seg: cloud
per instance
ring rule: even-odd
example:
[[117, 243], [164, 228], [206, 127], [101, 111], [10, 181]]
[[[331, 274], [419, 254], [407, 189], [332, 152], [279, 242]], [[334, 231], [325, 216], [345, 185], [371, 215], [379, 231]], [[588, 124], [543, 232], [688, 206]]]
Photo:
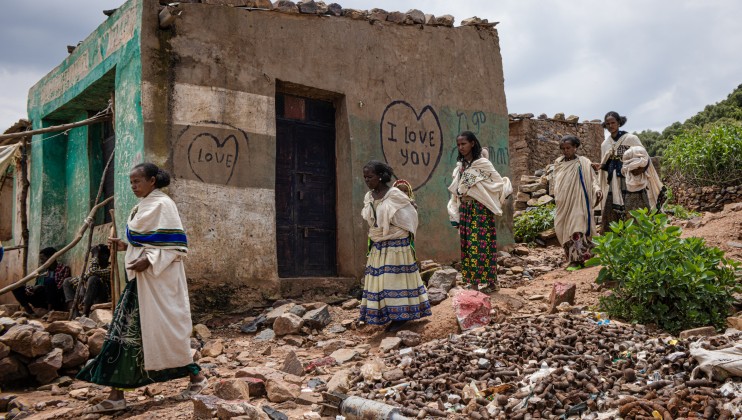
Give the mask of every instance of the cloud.
[[[606, 2], [591, 0], [472, 0], [464, 2], [409, 0], [349, 0], [340, 2], [344, 7], [361, 9], [382, 8], [389, 11], [416, 9], [437, 15], [453, 14], [458, 22], [473, 15], [501, 22], [498, 26], [503, 60], [506, 94], [509, 111], [519, 113], [575, 114], [584, 119], [600, 118], [610, 109], [629, 115], [629, 130], [662, 129], [675, 121], [683, 121], [703, 109], [705, 105], [720, 101], [742, 82], [742, 62], [735, 54], [742, 42], [738, 21], [742, 13], [742, 2], [731, 0], [704, 2], [693, 0], [624, 0], [620, 2]], [[122, 0], [36, 0], [24, 2], [7, 2], [0, 21], [0, 127], [6, 127], [25, 115], [26, 91], [43, 75], [52, 69], [66, 57], [66, 45], [81, 41], [105, 19], [100, 10], [117, 7]]]

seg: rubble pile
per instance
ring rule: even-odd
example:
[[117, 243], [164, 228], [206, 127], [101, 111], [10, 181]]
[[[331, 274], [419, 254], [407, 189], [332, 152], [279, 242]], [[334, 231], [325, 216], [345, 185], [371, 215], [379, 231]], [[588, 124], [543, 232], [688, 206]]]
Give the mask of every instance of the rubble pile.
[[[728, 419], [741, 414], [742, 388], [739, 378], [722, 383], [726, 376], [723, 369], [711, 368], [712, 378], [702, 380], [691, 376], [698, 364], [691, 356], [691, 342], [667, 336], [653, 338], [644, 327], [617, 323], [568, 312], [558, 314], [512, 318], [507, 323], [479, 328], [441, 340], [435, 340], [414, 348], [404, 348], [384, 358], [382, 366], [372, 370], [371, 362], [351, 372], [349, 393], [403, 407], [403, 413], [420, 418], [426, 416], [443, 417], [449, 414], [464, 415], [472, 419], [493, 418], [521, 419], [526, 418], [564, 418], [580, 414], [582, 419], [614, 418], [656, 418], [665, 419], [694, 417]], [[706, 347], [728, 349], [742, 338], [741, 332], [706, 339]]]
[[536, 171], [533, 176], [529, 175], [523, 175], [521, 176], [515, 203], [515, 210], [525, 210], [530, 207], [538, 207], [555, 202], [554, 199], [549, 193], [550, 192], [549, 177], [553, 171], [553, 165], [549, 165], [545, 170]]
[[[290, 301], [277, 301], [272, 307], [256, 317], [252, 318], [239, 329], [244, 333], [253, 333], [262, 330], [256, 337], [256, 341], [270, 341], [276, 337], [309, 335], [315, 334], [330, 324], [332, 320], [328, 304], [321, 302], [316, 302], [300, 304]], [[351, 305], [357, 300], [351, 300], [343, 304], [344, 309], [352, 309]], [[345, 331], [346, 326], [337, 326], [337, 332]]]
[[0, 305], [0, 383], [34, 383], [42, 385], [50, 384], [62, 375], [74, 376], [81, 366], [100, 352], [106, 335], [106, 329], [111, 320], [111, 309], [95, 309], [91, 314], [91, 318], [81, 317], [73, 321], [67, 321], [68, 316], [67, 312], [52, 311], [44, 315], [41, 321], [27, 319], [17, 304]]
[[[454, 27], [455, 18], [448, 14], [437, 17], [431, 14], [427, 14], [417, 9], [411, 9], [406, 12], [394, 11], [389, 12], [383, 9], [377, 8], [369, 10], [362, 10], [343, 7], [336, 3], [328, 4], [322, 1], [308, 0], [295, 1], [285, 0], [278, 0], [272, 3], [268, 0], [189, 0], [190, 3], [203, 3], [213, 5], [236, 7], [244, 7], [252, 9], [269, 10], [283, 13], [317, 15], [344, 17], [356, 20], [365, 20], [372, 24], [379, 22], [386, 22], [403, 25], [420, 25]], [[475, 16], [461, 21], [461, 26], [471, 26], [487, 28], [494, 28], [499, 22], [492, 22]]]

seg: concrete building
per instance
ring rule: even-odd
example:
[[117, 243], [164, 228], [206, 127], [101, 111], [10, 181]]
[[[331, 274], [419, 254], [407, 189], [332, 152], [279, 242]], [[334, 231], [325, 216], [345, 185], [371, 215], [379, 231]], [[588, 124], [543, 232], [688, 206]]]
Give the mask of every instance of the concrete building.
[[[71, 239], [92, 205], [106, 160], [115, 151], [111, 180], [103, 196], [115, 196], [115, 213], [119, 232], [136, 200], [128, 185], [128, 170], [137, 163], [150, 160], [170, 171], [174, 179], [167, 191], [177, 203], [189, 237], [190, 249], [187, 266], [192, 302], [198, 311], [243, 309], [276, 298], [310, 293], [329, 294], [357, 284], [363, 274], [367, 243], [367, 226], [360, 216], [365, 188], [361, 169], [369, 159], [384, 160], [415, 186], [421, 223], [416, 241], [418, 258], [449, 262], [459, 259], [458, 232], [449, 225], [445, 208], [456, 156], [455, 137], [460, 130], [473, 130], [490, 151], [497, 170], [509, 177], [508, 123], [498, 34], [492, 25], [447, 26], [432, 18], [427, 25], [408, 13], [397, 23], [379, 17], [386, 14], [334, 9], [324, 15], [301, 13], [292, 8], [265, 10], [188, 2], [166, 12], [156, 0], [128, 0], [30, 91], [28, 110], [34, 128], [82, 120], [105, 109], [111, 99], [115, 105], [114, 122], [71, 129], [66, 135], [36, 135], [32, 141], [29, 263], [34, 266], [40, 247], [61, 246]], [[498, 242], [512, 242], [509, 212], [498, 225]], [[79, 246], [65, 258], [74, 269], [81, 267], [85, 247]], [[105, 237], [107, 218], [100, 212], [96, 236]]]

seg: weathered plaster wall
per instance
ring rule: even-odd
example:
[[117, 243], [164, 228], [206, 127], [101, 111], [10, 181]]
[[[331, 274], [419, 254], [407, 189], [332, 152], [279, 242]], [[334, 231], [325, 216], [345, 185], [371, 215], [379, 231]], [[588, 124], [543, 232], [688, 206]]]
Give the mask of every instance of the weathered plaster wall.
[[[447, 188], [455, 162], [455, 135], [461, 130], [472, 129], [492, 152], [493, 160], [503, 175], [510, 175], [508, 128], [498, 36], [495, 30], [472, 27], [401, 26], [389, 23], [236, 9], [198, 4], [181, 4], [183, 12], [171, 29], [157, 30], [157, 1], [147, 0], [142, 18], [142, 97], [147, 159], [167, 166], [177, 179], [169, 190], [178, 205], [192, 241], [187, 267], [192, 297], [212, 295], [204, 306], [225, 309], [253, 304], [258, 300], [279, 290], [275, 262], [275, 96], [278, 85], [290, 93], [326, 94], [336, 103], [339, 275], [360, 277], [364, 266], [367, 227], [359, 216], [366, 188], [362, 180], [362, 167], [369, 159], [386, 159], [400, 176], [416, 184], [421, 224], [417, 240], [419, 257], [448, 261], [459, 259], [458, 239], [446, 216]], [[503, 224], [497, 234], [502, 242], [513, 240], [508, 226]], [[198, 158], [201, 152], [223, 157], [208, 164]]]
[[547, 119], [521, 119], [509, 121], [509, 145], [513, 157], [511, 163], [513, 174], [513, 183], [515, 191], [520, 184], [520, 175], [533, 175], [534, 171], [541, 169], [550, 164], [561, 155], [559, 144], [561, 137], [567, 135], [576, 135], [582, 142], [577, 154], [585, 156], [595, 162], [600, 162], [600, 146], [604, 138], [604, 130], [600, 124], [591, 122], [577, 123]]
[[[140, 42], [141, 0], [131, 0], [122, 6], [79, 45], [69, 57], [32, 87], [29, 93], [28, 112], [34, 128], [38, 128], [87, 119], [89, 112], [104, 110], [115, 89], [116, 153], [115, 161], [116, 183], [115, 189], [117, 218], [121, 228], [135, 200], [128, 188], [128, 172], [133, 162], [141, 161], [144, 144], [140, 101], [141, 79]], [[34, 137], [32, 143], [32, 153], [29, 226], [29, 263], [32, 268], [37, 264], [38, 251], [45, 246], [61, 247], [71, 240], [88, 212], [98, 186], [98, 178], [102, 165], [96, 161], [100, 156], [89, 150], [89, 127], [82, 127], [70, 131], [67, 135], [48, 134]], [[62, 260], [79, 270], [85, 252], [84, 246], [79, 245]]]
[[[10, 173], [9, 178], [5, 182], [0, 199], [5, 200], [9, 200], [11, 204], [11, 215], [3, 214], [3, 224], [10, 221], [12, 239], [2, 241], [5, 248], [21, 244], [21, 230], [19, 193], [21, 189], [20, 176], [15, 176], [15, 169], [9, 169]], [[0, 288], [12, 283], [22, 278], [22, 254], [20, 249], [16, 250], [6, 250], [2, 262], [0, 262]], [[0, 296], [0, 304], [5, 303], [17, 303], [10, 292]]]

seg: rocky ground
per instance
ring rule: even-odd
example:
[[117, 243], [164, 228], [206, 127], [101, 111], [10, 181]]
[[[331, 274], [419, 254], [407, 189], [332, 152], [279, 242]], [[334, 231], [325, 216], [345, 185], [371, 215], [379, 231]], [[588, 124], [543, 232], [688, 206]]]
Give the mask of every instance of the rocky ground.
[[[734, 418], [742, 415], [742, 371], [727, 379], [722, 371], [710, 369], [698, 351], [724, 352], [742, 341], [738, 332], [706, 338], [694, 345], [695, 336], [709, 334], [706, 330], [677, 337], [603, 318], [594, 311], [602, 291], [593, 284], [599, 268], [566, 272], [559, 247], [519, 248], [500, 256], [502, 290], [490, 295], [486, 309], [487, 325], [461, 333], [453, 296], [461, 290], [454, 285], [456, 272], [445, 269], [430, 278], [431, 285], [445, 291], [429, 318], [411, 323], [396, 334], [356, 322], [358, 300], [350, 299], [339, 305], [326, 305], [320, 302], [278, 302], [263, 313], [200, 319], [192, 341], [194, 356], [209, 376], [210, 386], [201, 398], [181, 403], [171, 398], [186, 386], [187, 379], [153, 385], [126, 393], [128, 408], [111, 416], [90, 416], [86, 418], [180, 419], [201, 418], [336, 418], [319, 414], [325, 392], [333, 391], [386, 402], [401, 409], [410, 418], [687, 418]], [[25, 330], [49, 332], [51, 346], [16, 358], [30, 362], [54, 353], [50, 359], [60, 358], [58, 370], [37, 376], [35, 384], [23, 388], [18, 381], [3, 381], [0, 401], [0, 418], [81, 418], [81, 409], [106, 397], [107, 389], [71, 379], [79, 363], [69, 355], [97, 351], [101, 323], [84, 321], [81, 331], [62, 330], [43, 319], [24, 319], [12, 316], [0, 319], [0, 331], [7, 335], [13, 321]], [[677, 222], [685, 227], [684, 235], [703, 236], [710, 244], [724, 249], [729, 257], [742, 261], [742, 205], [729, 205], [722, 213], [705, 214], [697, 220]], [[555, 284], [574, 284], [575, 302], [558, 306], [549, 299]], [[0, 360], [8, 356], [0, 343]]]

